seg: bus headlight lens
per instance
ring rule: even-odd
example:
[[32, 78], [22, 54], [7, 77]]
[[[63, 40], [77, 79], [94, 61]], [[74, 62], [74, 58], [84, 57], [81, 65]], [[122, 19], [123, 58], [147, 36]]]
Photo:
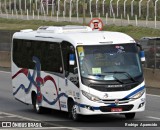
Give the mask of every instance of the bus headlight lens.
[[82, 94], [90, 100], [93, 101], [99, 101], [100, 99], [98, 97], [88, 93], [82, 90]]
[[145, 90], [143, 90], [137, 93], [133, 96], [132, 95], [131, 99], [138, 99], [139, 98], [144, 94]]

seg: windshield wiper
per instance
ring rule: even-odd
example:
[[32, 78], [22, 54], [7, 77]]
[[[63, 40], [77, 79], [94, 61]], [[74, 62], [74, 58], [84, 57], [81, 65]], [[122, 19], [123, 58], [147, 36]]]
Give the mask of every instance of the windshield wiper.
[[124, 84], [124, 82], [116, 77], [114, 75], [113, 78], [117, 81], [122, 84]]
[[[135, 82], [137, 81], [127, 72], [123, 71], [112, 71], [110, 72], [103, 72], [106, 73], [115, 73], [115, 74], [119, 73], [123, 73], [124, 74], [130, 79]], [[127, 74], [128, 75], [126, 75], [126, 74]]]

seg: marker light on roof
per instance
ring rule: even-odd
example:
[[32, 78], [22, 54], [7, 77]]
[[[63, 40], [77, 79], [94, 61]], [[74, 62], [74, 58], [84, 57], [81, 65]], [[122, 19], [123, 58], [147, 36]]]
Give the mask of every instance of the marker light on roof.
[[38, 28], [37, 32], [47, 32], [50, 33], [48, 32], [53, 33], [62, 33], [63, 31], [62, 27], [54, 26], [43, 26], [39, 28]]
[[113, 41], [106, 41], [102, 42], [100, 42], [98, 43], [105, 44], [113, 44]]
[[25, 30], [20, 30], [20, 32], [32, 32], [34, 30], [30, 29], [23, 29]]

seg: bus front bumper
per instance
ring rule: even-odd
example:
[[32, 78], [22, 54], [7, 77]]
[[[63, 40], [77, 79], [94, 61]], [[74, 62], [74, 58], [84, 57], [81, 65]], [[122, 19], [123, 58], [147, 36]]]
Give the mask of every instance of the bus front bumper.
[[97, 105], [92, 106], [94, 105], [82, 104], [77, 104], [77, 112], [78, 114], [87, 115], [91, 115], [106, 114], [123, 113], [130, 113], [137, 112], [141, 112], [145, 110], [145, 103], [146, 105], [145, 97], [145, 93], [141, 98], [134, 100], [131, 101], [127, 103], [119, 104], [108, 104], [100, 103], [96, 103]]

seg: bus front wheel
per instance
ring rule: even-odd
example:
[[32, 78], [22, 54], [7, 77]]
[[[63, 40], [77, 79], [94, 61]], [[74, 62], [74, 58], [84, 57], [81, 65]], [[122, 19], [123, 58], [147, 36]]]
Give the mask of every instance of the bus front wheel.
[[135, 115], [135, 113], [125, 113], [125, 118], [128, 119], [134, 119]]
[[73, 119], [75, 121], [79, 121], [80, 117], [80, 116], [77, 112], [77, 108], [76, 104], [72, 101], [73, 102], [69, 102], [69, 109], [68, 107], [69, 111], [69, 117]]

